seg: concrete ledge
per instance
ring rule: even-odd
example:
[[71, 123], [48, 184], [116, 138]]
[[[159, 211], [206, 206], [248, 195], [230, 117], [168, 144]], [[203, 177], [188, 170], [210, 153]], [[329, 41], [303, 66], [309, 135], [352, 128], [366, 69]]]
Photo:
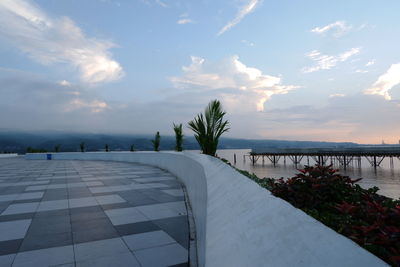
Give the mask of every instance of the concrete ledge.
[[0, 159], [3, 158], [11, 158], [16, 157], [19, 155], [17, 154], [11, 153], [7, 153], [5, 154], [0, 154]]
[[[54, 160], [100, 160], [134, 162], [152, 165], [165, 169], [175, 175], [185, 184], [191, 204], [196, 225], [198, 257], [199, 266], [219, 267], [224, 266], [324, 266], [388, 266], [384, 262], [348, 239], [332, 230], [283, 200], [275, 197], [252, 181], [218, 159], [203, 155], [191, 153], [163, 152], [99, 152], [94, 153], [56, 153], [51, 155]], [[47, 154], [27, 154], [25, 159], [47, 159]]]

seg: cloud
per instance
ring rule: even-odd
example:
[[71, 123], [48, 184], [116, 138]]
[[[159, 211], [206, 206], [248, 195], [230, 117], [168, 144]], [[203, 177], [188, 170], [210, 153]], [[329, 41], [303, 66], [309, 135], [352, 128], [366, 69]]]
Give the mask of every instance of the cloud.
[[329, 96], [330, 98], [335, 97], [345, 97], [345, 94], [339, 93], [335, 93], [337, 94], [330, 94]]
[[302, 68], [304, 73], [308, 73], [315, 72], [321, 70], [328, 70], [336, 66], [338, 63], [347, 61], [349, 58], [360, 53], [361, 48], [353, 48], [338, 55], [325, 55], [320, 52], [321, 51], [315, 50], [314, 50], [306, 54], [306, 56], [317, 63], [314, 66]]
[[192, 20], [188, 18], [181, 18], [183, 19], [179, 19], [177, 22], [177, 24], [182, 24], [180, 25], [186, 24], [193, 23], [193, 20]]
[[364, 65], [367, 67], [371, 66], [375, 64], [375, 59], [371, 60]]
[[[247, 109], [248, 101], [253, 107], [258, 95], [242, 89], [208, 89], [202, 88], [187, 90], [170, 88], [171, 94], [157, 101], [141, 102], [134, 100], [124, 100], [124, 102], [106, 101], [99, 97], [96, 90], [86, 90], [72, 83], [68, 87], [55, 82], [50, 82], [46, 79], [18, 71], [4, 70], [0, 69], [0, 114], [12, 114], [12, 116], [0, 116], [0, 127], [27, 131], [34, 130], [61, 130], [59, 131], [141, 134], [147, 134], [160, 131], [162, 135], [173, 135], [172, 121], [185, 124], [201, 111], [210, 100], [217, 98], [222, 101], [232, 128], [228, 135], [236, 137], [300, 140], [347, 141], [381, 143], [383, 138], [386, 142], [397, 142], [399, 138], [395, 135], [400, 131], [400, 102], [395, 100], [387, 101], [380, 96], [360, 94], [329, 98], [327, 104], [294, 106], [282, 105], [281, 109], [265, 105], [265, 112], [256, 112], [252, 109]], [[230, 64], [209, 64], [203, 68], [223, 71]], [[186, 135], [192, 134], [185, 127]], [[290, 97], [282, 94], [281, 98]], [[132, 125], [141, 125], [133, 128]], [[68, 109], [72, 104], [74, 108]]]
[[239, 23], [240, 23], [243, 18], [247, 15], [254, 11], [261, 1], [259, 0], [249, 0], [249, 2], [241, 8], [239, 10], [237, 14], [234, 19], [228, 22], [218, 33], [218, 35], [221, 35]]
[[254, 43], [247, 40], [241, 40], [242, 43], [246, 45], [251, 46], [251, 47], [255, 45]]
[[268, 109], [262, 114], [256, 114], [256, 120], [265, 122], [258, 126], [257, 130], [260, 135], [267, 135], [271, 138], [281, 139], [302, 140], [341, 141], [349, 141], [367, 143], [380, 143], [383, 138], [386, 142], [397, 143], [399, 138], [396, 133], [400, 132], [400, 125], [398, 122], [400, 119], [400, 103], [395, 101], [385, 101], [382, 97], [369, 95], [357, 94], [345, 96], [329, 98], [328, 104], [318, 107], [308, 105], [300, 106], [284, 107], [280, 109]]
[[51, 18], [35, 5], [27, 0], [2, 0], [0, 3], [0, 33], [3, 39], [8, 41], [30, 56], [34, 60], [45, 65], [51, 65], [61, 63], [66, 63], [73, 67], [78, 69], [80, 73], [80, 78], [82, 82], [93, 84], [113, 81], [120, 79], [123, 75], [123, 69], [117, 61], [113, 60], [109, 50], [115, 45], [109, 41], [92, 38], [87, 37], [77, 25], [68, 17]]
[[106, 109], [109, 108], [107, 103], [103, 101], [97, 100], [86, 101], [82, 99], [78, 98], [73, 98], [64, 109], [64, 111], [68, 112], [79, 109], [88, 109], [93, 113], [97, 113], [102, 112]]
[[141, 1], [150, 6], [151, 6], [155, 4], [156, 4], [164, 8], [167, 8], [168, 6], [164, 1], [160, 0], [143, 0]]
[[336, 21], [336, 22], [329, 24], [325, 26], [320, 27], [316, 27], [311, 30], [311, 32], [321, 35], [327, 34], [331, 32], [334, 37], [339, 37], [350, 31], [353, 28], [352, 25], [348, 25], [345, 21]]
[[354, 72], [359, 73], [367, 73], [370, 71], [366, 70], [358, 69]]
[[264, 74], [259, 69], [247, 66], [239, 60], [239, 56], [233, 56], [217, 63], [212, 63], [208, 64], [203, 58], [191, 56], [191, 65], [182, 67], [183, 72], [182, 76], [169, 78], [176, 88], [192, 91], [198, 91], [202, 92], [211, 91], [217, 92], [219, 96], [223, 98], [228, 102], [230, 107], [239, 107], [244, 108], [249, 105], [249, 109], [262, 111], [264, 108], [264, 103], [270, 99], [274, 94], [285, 94], [300, 86], [288, 85], [283, 85], [281, 77], [272, 76]]
[[374, 95], [378, 95], [382, 96], [387, 100], [391, 100], [391, 96], [389, 93], [390, 90], [397, 85], [400, 84], [400, 63], [396, 63], [398, 64], [392, 64], [388, 70], [384, 74], [380, 76], [376, 82], [369, 88], [364, 92], [365, 94]]
[[165, 8], [169, 6], [168, 5], [162, 1], [160, 0], [156, 0], [156, 3], [161, 6]]

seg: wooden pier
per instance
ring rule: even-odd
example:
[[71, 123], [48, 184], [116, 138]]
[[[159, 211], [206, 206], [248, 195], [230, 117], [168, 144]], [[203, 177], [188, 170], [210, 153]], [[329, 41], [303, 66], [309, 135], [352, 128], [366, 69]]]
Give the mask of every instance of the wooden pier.
[[301, 160], [307, 158], [307, 165], [313, 162], [319, 165], [337, 164], [345, 168], [351, 164], [361, 167], [361, 159], [365, 157], [372, 167], [379, 167], [383, 160], [386, 158], [390, 158], [390, 166], [393, 167], [394, 163], [393, 159], [396, 158], [400, 159], [400, 145], [396, 145], [392, 146], [367, 146], [347, 148], [306, 148], [308, 149], [301, 148], [279, 149], [275, 148], [259, 149], [253, 149], [248, 155], [253, 165], [261, 158], [264, 163], [265, 158], [275, 165], [278, 164], [280, 159], [283, 158], [286, 164], [286, 157], [296, 165], [300, 164]]

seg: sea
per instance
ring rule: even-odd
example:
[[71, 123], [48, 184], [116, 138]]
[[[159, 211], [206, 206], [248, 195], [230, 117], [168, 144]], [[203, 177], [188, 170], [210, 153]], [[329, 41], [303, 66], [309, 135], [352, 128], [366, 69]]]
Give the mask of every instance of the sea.
[[[361, 163], [361, 167], [355, 166], [348, 166], [345, 168], [335, 165], [334, 168], [339, 169], [339, 173], [346, 175], [354, 179], [361, 178], [363, 179], [357, 183], [364, 188], [368, 188], [376, 186], [380, 189], [378, 193], [385, 196], [396, 199], [400, 199], [400, 159], [396, 158], [393, 158], [393, 167], [390, 166], [390, 162], [388, 158], [383, 160], [380, 167], [375, 168], [369, 163], [367, 159], [363, 158]], [[294, 176], [308, 161], [304, 158], [299, 165], [295, 166], [287, 157], [284, 164], [283, 156], [275, 166], [265, 157], [264, 163], [261, 158], [253, 165], [248, 156], [251, 149], [223, 149], [216, 152], [218, 156], [227, 160], [234, 166], [239, 169], [245, 170], [255, 174], [261, 178], [267, 177], [272, 178], [289, 178]], [[310, 159], [310, 165], [314, 164], [314, 161]], [[233, 161], [236, 154], [236, 163]]]

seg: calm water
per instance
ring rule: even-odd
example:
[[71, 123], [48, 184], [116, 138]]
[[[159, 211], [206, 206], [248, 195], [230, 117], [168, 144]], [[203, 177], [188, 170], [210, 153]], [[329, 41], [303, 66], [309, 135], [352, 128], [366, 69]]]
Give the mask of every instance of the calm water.
[[[394, 161], [394, 168], [390, 168], [389, 159], [385, 159], [379, 168], [374, 169], [365, 158], [363, 159], [361, 168], [348, 166], [346, 170], [340, 168], [340, 173], [350, 176], [352, 178], [364, 178], [359, 183], [362, 187], [367, 188], [374, 186], [380, 187], [379, 193], [386, 196], [394, 198], [400, 198], [400, 160], [396, 158]], [[282, 157], [279, 162], [275, 167], [266, 157], [263, 164], [261, 157], [257, 163], [253, 166], [249, 158], [247, 156], [244, 160], [243, 156], [249, 153], [251, 149], [229, 150], [218, 150], [218, 156], [229, 160], [231, 164], [240, 169], [246, 170], [257, 175], [258, 177], [285, 178], [294, 176], [297, 172], [297, 169], [302, 168], [303, 165], [294, 166], [290, 160], [287, 157], [285, 165]], [[236, 164], [234, 164], [234, 153], [237, 159]], [[307, 164], [306, 159], [301, 162], [303, 164]], [[310, 165], [315, 162], [310, 158]]]

